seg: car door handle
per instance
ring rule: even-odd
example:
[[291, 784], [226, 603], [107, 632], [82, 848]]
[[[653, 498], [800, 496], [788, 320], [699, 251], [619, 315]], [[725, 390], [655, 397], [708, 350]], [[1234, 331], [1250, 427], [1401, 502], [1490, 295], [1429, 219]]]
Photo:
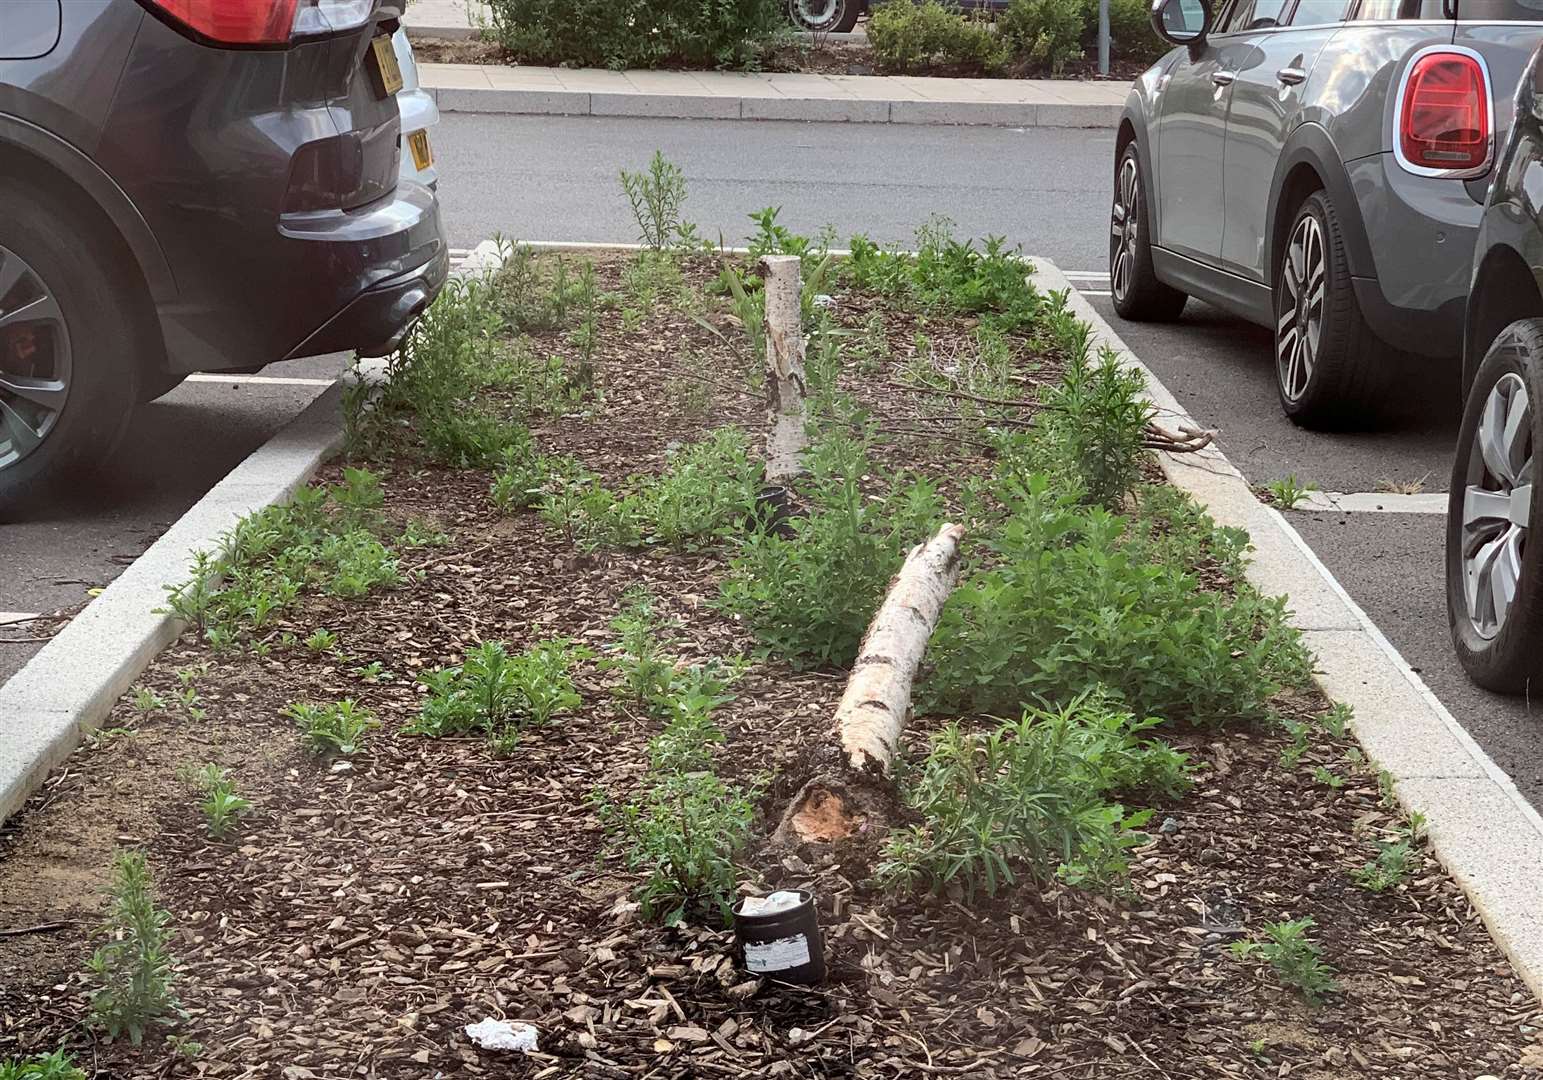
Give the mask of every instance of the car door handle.
[[1235, 72], [1223, 70], [1219, 70], [1212, 73], [1211, 80], [1218, 87], [1229, 86], [1234, 83], [1236, 76]]
[[1305, 69], [1287, 66], [1277, 72], [1278, 79], [1284, 85], [1298, 85], [1304, 82], [1307, 74]]

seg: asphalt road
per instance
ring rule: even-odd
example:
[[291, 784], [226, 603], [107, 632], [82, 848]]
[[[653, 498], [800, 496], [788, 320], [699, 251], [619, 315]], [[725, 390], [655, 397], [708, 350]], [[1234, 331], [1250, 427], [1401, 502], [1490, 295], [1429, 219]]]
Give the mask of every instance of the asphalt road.
[[[782, 223], [806, 233], [833, 223], [842, 239], [858, 231], [881, 241], [906, 242], [932, 214], [947, 214], [961, 235], [999, 235], [1074, 272], [1103, 270], [1112, 134], [1082, 131], [448, 115], [435, 135], [445, 219], [453, 246], [468, 247], [499, 232], [510, 239], [631, 241], [637, 232], [617, 181], [618, 170], [643, 168], [656, 147], [684, 169], [690, 187], [684, 215], [707, 237], [743, 240], [753, 210], [780, 205]], [[261, 383], [188, 384], [141, 413], [130, 443], [108, 474], [25, 521], [0, 521], [0, 545], [11, 573], [0, 575], [0, 611], [52, 611], [81, 604], [219, 477], [311, 399], [320, 387]], [[1457, 414], [1455, 375], [1426, 366], [1411, 370], [1398, 421], [1377, 433], [1331, 436], [1300, 431], [1282, 417], [1273, 390], [1267, 334], [1194, 303], [1182, 321], [1172, 326], [1138, 326], [1113, 320], [1116, 328], [1203, 424], [1220, 429], [1222, 446], [1250, 479], [1260, 484], [1290, 474], [1328, 490], [1370, 491], [1394, 484], [1444, 490]], [[1535, 800], [1543, 794], [1543, 758], [1528, 705], [1475, 691], [1457, 669], [1446, 641], [1439, 516], [1291, 514], [1310, 544], [1470, 731]], [[0, 643], [0, 680], [37, 645]], [[271, 367], [264, 375], [313, 377], [332, 374], [306, 361]], [[0, 629], [0, 640], [28, 635], [25, 628]], [[1109, 315], [1108, 299], [1094, 295], [1094, 303]]]

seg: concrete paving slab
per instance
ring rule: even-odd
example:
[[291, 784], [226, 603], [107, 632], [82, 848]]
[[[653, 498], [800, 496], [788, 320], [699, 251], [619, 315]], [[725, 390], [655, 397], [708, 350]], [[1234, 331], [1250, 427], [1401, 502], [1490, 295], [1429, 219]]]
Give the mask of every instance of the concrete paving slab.
[[444, 89], [436, 92], [436, 100], [441, 112], [491, 113], [500, 114], [513, 112], [544, 115], [589, 115], [591, 111], [591, 94], [567, 90], [468, 90]]
[[1039, 110], [1045, 106], [1034, 104], [961, 101], [894, 101], [891, 105], [891, 123], [902, 124], [986, 125], [991, 126], [1034, 126], [1038, 124]]
[[718, 97], [702, 94], [664, 93], [595, 93], [590, 96], [590, 114], [597, 116], [653, 117], [695, 119], [741, 119], [741, 97]]
[[744, 97], [741, 106], [741, 119], [834, 122], [889, 123], [892, 104], [888, 101], [838, 100], [826, 98], [796, 98], [780, 95], [773, 97]]

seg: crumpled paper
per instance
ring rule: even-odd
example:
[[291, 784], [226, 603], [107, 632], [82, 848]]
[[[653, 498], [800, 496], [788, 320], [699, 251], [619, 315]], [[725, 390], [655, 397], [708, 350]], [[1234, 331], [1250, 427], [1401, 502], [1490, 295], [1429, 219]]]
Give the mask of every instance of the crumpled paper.
[[537, 1050], [537, 1028], [527, 1024], [489, 1018], [465, 1027], [465, 1033], [473, 1042], [484, 1049], [517, 1051], [529, 1053]]
[[783, 890], [775, 892], [766, 897], [746, 897], [740, 905], [740, 913], [745, 916], [762, 916], [776, 914], [796, 908], [804, 901], [800, 892]]

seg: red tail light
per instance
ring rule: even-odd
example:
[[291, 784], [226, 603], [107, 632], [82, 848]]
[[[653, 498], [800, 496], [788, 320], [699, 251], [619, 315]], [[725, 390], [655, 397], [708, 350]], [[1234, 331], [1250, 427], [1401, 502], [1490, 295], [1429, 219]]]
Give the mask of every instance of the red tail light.
[[200, 36], [220, 45], [249, 46], [284, 44], [289, 41], [294, 27], [298, 0], [147, 0], [149, 6], [160, 11]]
[[1473, 54], [1439, 49], [1417, 57], [1406, 76], [1400, 104], [1397, 136], [1400, 161], [1409, 169], [1447, 173], [1481, 173], [1489, 164], [1492, 140], [1492, 119], [1486, 74], [1480, 61]]

